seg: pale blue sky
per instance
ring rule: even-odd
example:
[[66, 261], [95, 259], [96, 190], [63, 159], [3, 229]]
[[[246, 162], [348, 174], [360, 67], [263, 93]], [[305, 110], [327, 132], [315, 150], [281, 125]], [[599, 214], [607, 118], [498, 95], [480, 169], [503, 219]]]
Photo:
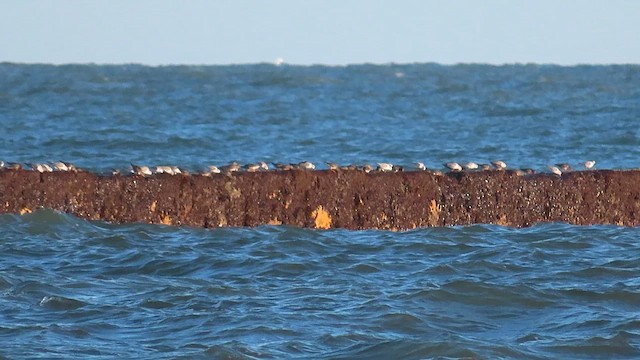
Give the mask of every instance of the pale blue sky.
[[367, 0], [199, 0], [195, 1], [163, 0], [14, 0], [0, 0], [0, 61], [39, 63], [82, 63], [219, 64], [271, 62], [280, 57], [293, 64], [409, 63], [413, 62], [466, 63], [538, 63], [577, 64], [640, 63], [640, 1], [624, 0], [593, 1], [541, 0], [462, 0], [456, 1], [404, 0], [385, 1]]

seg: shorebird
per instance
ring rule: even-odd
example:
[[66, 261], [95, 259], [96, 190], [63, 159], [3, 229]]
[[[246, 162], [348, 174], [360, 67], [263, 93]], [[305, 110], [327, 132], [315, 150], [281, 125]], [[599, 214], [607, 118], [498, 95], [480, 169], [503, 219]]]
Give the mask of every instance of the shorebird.
[[69, 162], [59, 161], [62, 163], [67, 166], [68, 171], [78, 172], [78, 168], [76, 166]]
[[560, 163], [558, 164], [555, 165], [564, 173], [573, 171], [572, 170], [572, 167], [567, 163]]
[[377, 170], [381, 172], [388, 172], [393, 171], [393, 164], [389, 163], [378, 163], [377, 162], [378, 166]]
[[63, 162], [61, 161], [57, 161], [59, 162], [55, 162], [51, 163], [52, 166], [55, 171], [69, 171], [69, 167]]
[[394, 172], [404, 172], [404, 167], [399, 165], [393, 165], [392, 170]]
[[359, 168], [355, 165], [353, 164], [349, 164], [351, 165], [343, 166], [339, 167], [340, 170], [351, 171], [357, 170]]
[[155, 171], [156, 174], [160, 174], [164, 173], [172, 175], [174, 175], [174, 172], [171, 166], [156, 166]]
[[305, 161], [298, 163], [297, 166], [298, 169], [307, 170], [313, 170], [315, 169], [315, 165], [312, 163], [308, 161]]
[[449, 163], [445, 163], [444, 166], [451, 170], [453, 172], [459, 172], [463, 170], [463, 168], [456, 162], [447, 162]]
[[464, 166], [465, 169], [468, 170], [476, 170], [480, 167], [479, 166], [477, 163], [473, 162], [467, 162]]
[[77, 172], [78, 170], [76, 166], [71, 163], [62, 161], [61, 161], [50, 163], [55, 171], [70, 171]]
[[483, 171], [489, 171], [493, 170], [493, 167], [489, 164], [481, 164], [480, 166]]
[[329, 168], [329, 170], [335, 171], [339, 169], [339, 167], [336, 163], [330, 162], [325, 162]]
[[248, 172], [256, 172], [260, 170], [261, 169], [260, 164], [255, 164], [251, 163], [253, 164], [246, 164], [244, 167], [244, 169]]
[[293, 165], [289, 164], [277, 163], [272, 163], [277, 170], [286, 171], [291, 170], [293, 169]]
[[492, 161], [491, 164], [494, 165], [495, 169], [498, 170], [504, 170], [507, 168], [507, 164], [503, 161], [499, 160], [495, 160], [497, 161]]
[[223, 166], [220, 167], [221, 172], [227, 173], [236, 172], [240, 170], [241, 169], [241, 165], [238, 163], [234, 161], [227, 165]]
[[548, 166], [548, 167], [553, 174], [560, 176], [562, 175], [562, 172], [560, 168], [556, 166], [550, 166], [552, 165]]
[[262, 171], [263, 170], [268, 171], [269, 169], [269, 167], [267, 163], [263, 161], [262, 161], [258, 163]]
[[373, 166], [372, 166], [369, 164], [365, 164], [364, 166], [363, 164], [362, 171], [366, 172], [364, 173], [369, 173], [373, 171], [374, 170]]
[[132, 170], [131, 172], [136, 175], [143, 176], [152, 175], [152, 173], [149, 167], [147, 166], [142, 166], [134, 165], [132, 162], [131, 164]]
[[5, 166], [5, 162], [0, 160], [0, 168], [3, 168]]
[[420, 171], [426, 171], [427, 169], [424, 163], [420, 162], [415, 163], [416, 165], [416, 169]]
[[43, 163], [28, 163], [26, 164], [32, 168], [32, 170], [42, 173], [47, 172], [53, 172], [53, 168], [47, 164]]
[[221, 171], [218, 167], [214, 165], [209, 165], [207, 169], [209, 173], [213, 174], [216, 173], [216, 174], [221, 172]]
[[12, 170], [19, 170], [23, 169], [22, 165], [19, 163], [13, 162], [9, 162], [7, 163], [6, 164], [6, 168]]
[[591, 169], [595, 166], [596, 162], [595, 160], [587, 160], [589, 161], [585, 161], [584, 164], [585, 169]]

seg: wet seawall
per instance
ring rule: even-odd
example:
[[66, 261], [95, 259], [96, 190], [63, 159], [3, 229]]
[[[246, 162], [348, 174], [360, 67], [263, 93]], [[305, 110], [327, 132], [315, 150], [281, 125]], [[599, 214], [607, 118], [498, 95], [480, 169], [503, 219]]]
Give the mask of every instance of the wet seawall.
[[256, 172], [240, 172], [229, 175], [216, 174], [211, 176], [160, 174], [148, 177], [112, 175], [104, 176], [86, 172], [56, 172], [44, 173], [22, 170], [1, 170], [0, 175], [0, 213], [28, 213], [39, 208], [49, 208], [83, 218], [117, 223], [142, 222], [201, 227], [252, 226], [267, 224], [280, 224], [316, 228], [379, 229], [401, 230], [434, 226], [464, 225], [484, 223], [521, 227], [543, 222], [563, 222], [582, 225], [595, 224], [640, 225], [640, 170], [605, 170], [572, 172], [560, 176], [549, 174], [521, 175], [511, 171], [490, 171], [437, 174], [429, 172], [367, 173], [360, 171], [300, 170]]

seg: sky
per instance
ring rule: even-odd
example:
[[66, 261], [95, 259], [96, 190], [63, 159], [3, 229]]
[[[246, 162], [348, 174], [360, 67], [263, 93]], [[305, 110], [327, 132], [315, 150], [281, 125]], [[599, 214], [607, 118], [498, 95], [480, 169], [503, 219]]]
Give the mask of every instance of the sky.
[[95, 0], [0, 0], [0, 62], [37, 63], [97, 63], [101, 64], [138, 63], [153, 65], [178, 64], [234, 64], [272, 62], [279, 58], [290, 64], [315, 64], [338, 65], [366, 63], [396, 63], [435, 62], [444, 64], [465, 63], [538, 63], [567, 65], [584, 64], [640, 64], [640, 0], [453, 0], [449, 1], [415, 0]]

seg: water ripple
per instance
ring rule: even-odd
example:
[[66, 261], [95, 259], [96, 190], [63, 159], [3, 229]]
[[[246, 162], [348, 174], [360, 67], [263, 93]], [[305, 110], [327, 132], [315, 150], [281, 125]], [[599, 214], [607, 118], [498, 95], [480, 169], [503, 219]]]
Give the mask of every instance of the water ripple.
[[[126, 358], [349, 358], [640, 358], [640, 297], [638, 228], [544, 224], [522, 229], [485, 225], [422, 229], [403, 232], [330, 230], [319, 231], [283, 226], [218, 229], [199, 229], [141, 224], [118, 225], [79, 219], [53, 211], [41, 210], [25, 215], [1, 215], [0, 268], [0, 354], [9, 358], [41, 357]], [[127, 167], [130, 161], [152, 164], [179, 164], [191, 170], [232, 161], [336, 161], [343, 164], [385, 161], [408, 165], [420, 160], [435, 168], [447, 161], [487, 161], [502, 158], [510, 164], [545, 169], [548, 164], [597, 157], [599, 168], [636, 167], [640, 153], [639, 108], [640, 71], [638, 66], [563, 67], [531, 65], [500, 66], [431, 64], [334, 67], [275, 67], [268, 64], [223, 67], [61, 66], [0, 64], [0, 121], [7, 136], [0, 138], [3, 161], [71, 161], [98, 172]]]

